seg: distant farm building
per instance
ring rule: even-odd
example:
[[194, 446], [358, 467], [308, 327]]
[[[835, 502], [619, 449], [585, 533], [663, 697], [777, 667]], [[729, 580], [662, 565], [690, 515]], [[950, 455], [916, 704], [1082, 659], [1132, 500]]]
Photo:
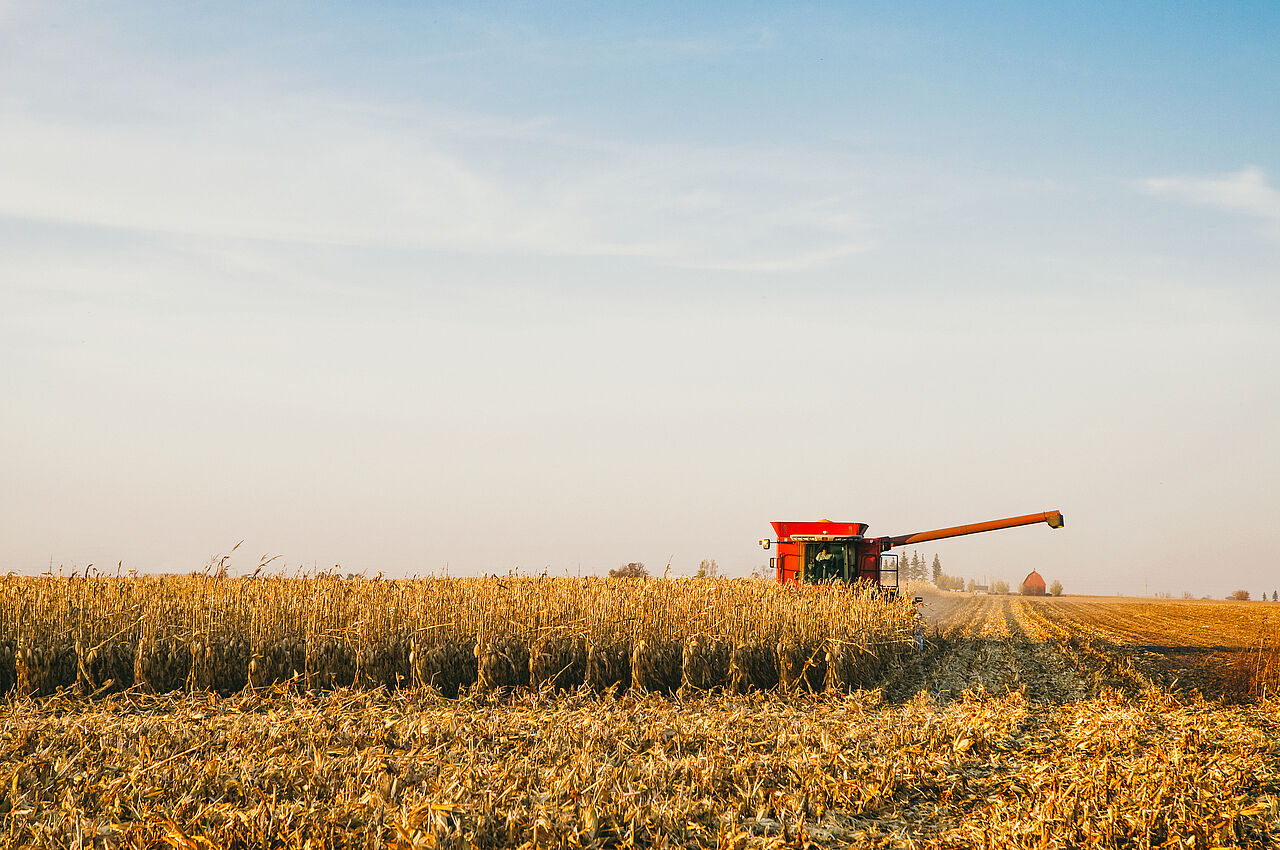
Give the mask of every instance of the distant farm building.
[[1022, 595], [1033, 596], [1042, 596], [1046, 595], [1046, 584], [1043, 578], [1038, 572], [1033, 570], [1022, 582], [1020, 590]]

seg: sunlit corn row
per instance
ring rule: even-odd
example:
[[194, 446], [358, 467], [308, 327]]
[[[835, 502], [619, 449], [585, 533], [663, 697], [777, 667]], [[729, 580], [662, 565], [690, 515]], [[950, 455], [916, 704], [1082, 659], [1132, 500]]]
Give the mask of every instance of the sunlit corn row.
[[1280, 624], [1272, 621], [1263, 624], [1249, 647], [1234, 654], [1225, 665], [1221, 673], [1221, 683], [1224, 694], [1233, 701], [1244, 702], [1260, 702], [1275, 701], [1280, 695]]
[[90, 695], [135, 687], [152, 691], [205, 690], [228, 694], [250, 687], [431, 687], [450, 697], [470, 688], [489, 691], [527, 687], [621, 689], [631, 687], [660, 692], [688, 689], [855, 688], [865, 683], [910, 642], [911, 604], [872, 597], [866, 590], [851, 588], [795, 589], [752, 580], [663, 580], [540, 578], [419, 579], [402, 581], [345, 580], [330, 576], [296, 578], [136, 577], [10, 577], [0, 580], [0, 690], [41, 696], [72, 687]]

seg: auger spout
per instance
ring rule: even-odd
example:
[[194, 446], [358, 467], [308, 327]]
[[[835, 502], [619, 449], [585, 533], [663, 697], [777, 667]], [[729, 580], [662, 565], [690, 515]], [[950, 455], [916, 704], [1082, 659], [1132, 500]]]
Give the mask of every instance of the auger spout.
[[960, 536], [1039, 523], [1044, 522], [1054, 529], [1063, 527], [1064, 519], [1060, 511], [1055, 510], [1016, 517], [988, 521], [902, 535], [888, 538], [889, 548]]

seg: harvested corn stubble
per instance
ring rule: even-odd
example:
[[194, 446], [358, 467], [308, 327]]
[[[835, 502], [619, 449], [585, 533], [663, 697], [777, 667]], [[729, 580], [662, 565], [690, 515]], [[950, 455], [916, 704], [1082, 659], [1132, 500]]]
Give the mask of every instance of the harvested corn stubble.
[[76, 847], [76, 825], [91, 821], [104, 846], [155, 847], [157, 830], [187, 838], [181, 846], [250, 847], [484, 846], [490, 848], [624, 846], [707, 848], [782, 846], [783, 830], [807, 847], [1015, 847], [1276, 846], [1280, 780], [1271, 715], [1198, 701], [1182, 704], [1161, 693], [1136, 702], [1114, 691], [1093, 699], [1038, 706], [1017, 690], [996, 697], [977, 690], [941, 704], [923, 690], [905, 702], [885, 703], [874, 693], [705, 693], [677, 700], [638, 691], [602, 698], [582, 688], [574, 692], [527, 691], [503, 700], [469, 697], [456, 701], [400, 691], [272, 691], [221, 698], [207, 694], [18, 700], [8, 705], [0, 761], [4, 784], [0, 821], [12, 846]]

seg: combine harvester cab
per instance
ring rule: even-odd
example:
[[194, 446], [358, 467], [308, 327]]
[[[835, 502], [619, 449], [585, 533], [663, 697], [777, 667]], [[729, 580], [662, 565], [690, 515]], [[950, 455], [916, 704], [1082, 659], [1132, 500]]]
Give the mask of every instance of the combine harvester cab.
[[776, 545], [777, 555], [769, 560], [777, 581], [783, 585], [860, 584], [875, 587], [880, 593], [896, 596], [899, 589], [898, 554], [888, 552], [894, 547], [1044, 522], [1055, 529], [1065, 525], [1061, 511], [1046, 512], [890, 537], [869, 538], [864, 536], [869, 524], [824, 520], [804, 522], [771, 522], [777, 538], [760, 540], [760, 545], [766, 549]]

